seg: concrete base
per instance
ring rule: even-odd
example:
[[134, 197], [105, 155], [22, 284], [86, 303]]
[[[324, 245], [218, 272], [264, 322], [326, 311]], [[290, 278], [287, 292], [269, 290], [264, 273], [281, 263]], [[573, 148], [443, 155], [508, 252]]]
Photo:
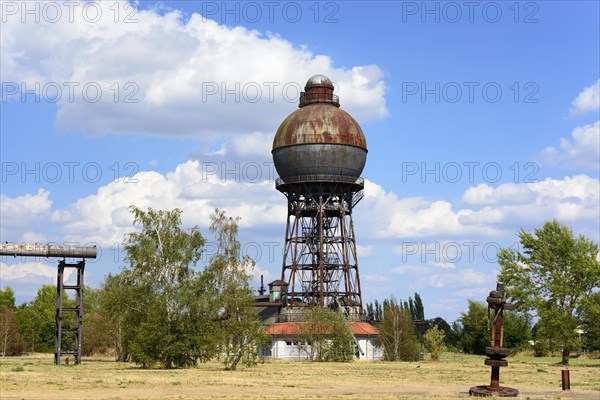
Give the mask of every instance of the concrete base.
[[488, 386], [473, 386], [469, 391], [469, 395], [476, 397], [489, 397], [493, 396], [500, 397], [516, 397], [519, 395], [519, 391], [513, 388], [507, 387], [492, 388]]

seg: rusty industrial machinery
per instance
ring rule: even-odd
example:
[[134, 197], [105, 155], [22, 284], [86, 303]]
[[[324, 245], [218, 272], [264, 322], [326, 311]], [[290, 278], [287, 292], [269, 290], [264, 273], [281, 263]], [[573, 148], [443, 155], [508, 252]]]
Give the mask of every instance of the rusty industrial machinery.
[[[519, 391], [513, 388], [500, 386], [500, 367], [504, 367], [508, 365], [508, 361], [504, 359], [508, 356], [510, 350], [503, 347], [504, 333], [504, 311], [514, 310], [515, 306], [506, 302], [507, 292], [503, 283], [497, 283], [497, 287], [495, 291], [491, 291], [486, 300], [488, 304], [488, 317], [491, 321], [491, 346], [486, 348], [486, 354], [488, 357], [485, 361], [485, 365], [491, 366], [491, 381], [489, 386], [475, 386], [471, 388], [469, 392], [471, 396], [486, 397], [492, 396], [503, 397], [518, 397]], [[493, 311], [493, 316], [490, 315], [490, 311]]]
[[[61, 355], [73, 355], [75, 364], [79, 364], [81, 360], [81, 354], [83, 319], [83, 289], [85, 262], [86, 258], [96, 259], [97, 255], [97, 247], [47, 245], [37, 244], [32, 245], [22, 244], [2, 243], [0, 247], [0, 256], [45, 257], [63, 258], [58, 262], [57, 275], [57, 301], [55, 318], [56, 322], [54, 364], [60, 365]], [[76, 268], [76, 282], [71, 285], [64, 285], [64, 272], [66, 268]], [[63, 303], [63, 297], [68, 289], [74, 293], [75, 307], [65, 307]], [[76, 325], [63, 328], [63, 318], [66, 313], [73, 313]], [[63, 350], [64, 335], [72, 335], [73, 341], [73, 349]], [[67, 258], [82, 259], [73, 263], [66, 263]]]
[[350, 319], [359, 319], [362, 315], [362, 303], [352, 211], [363, 196], [364, 180], [360, 177], [366, 162], [367, 150], [365, 137], [359, 125], [349, 114], [342, 110], [330, 79], [322, 75], [315, 75], [309, 79], [300, 97], [299, 109], [288, 116], [280, 125], [274, 139], [272, 153], [275, 167], [280, 177], [276, 181], [276, 188], [287, 197], [288, 209], [281, 280], [286, 291], [281, 294], [282, 316], [284, 321], [297, 320], [305, 307], [317, 306], [342, 308]]

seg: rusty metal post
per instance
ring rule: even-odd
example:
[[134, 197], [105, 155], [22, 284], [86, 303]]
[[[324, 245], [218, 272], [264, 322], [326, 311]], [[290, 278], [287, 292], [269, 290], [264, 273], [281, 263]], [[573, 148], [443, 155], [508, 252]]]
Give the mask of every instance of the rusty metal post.
[[513, 310], [515, 305], [507, 303], [506, 299], [507, 295], [504, 284], [498, 282], [496, 290], [491, 292], [487, 298], [488, 308], [488, 314], [493, 309], [493, 319], [491, 323], [491, 334], [490, 347], [486, 347], [485, 352], [488, 357], [484, 363], [491, 367], [491, 372], [490, 385], [486, 386], [476, 386], [471, 388], [469, 392], [471, 396], [486, 397], [492, 396], [505, 397], [514, 397], [518, 396], [518, 390], [508, 387], [504, 387], [500, 386], [500, 367], [506, 367], [509, 362], [503, 359], [509, 355], [509, 349], [503, 348], [503, 337], [504, 333], [503, 318], [503, 314], [505, 310]]
[[62, 344], [62, 313], [63, 309], [62, 298], [64, 282], [63, 278], [64, 276], [64, 261], [60, 261], [57, 270], [57, 297], [55, 319], [55, 324], [56, 328], [55, 333], [55, 346], [54, 365], [60, 365], [60, 359]]
[[[60, 260], [58, 268], [57, 281], [56, 331], [55, 334], [55, 352], [54, 361], [55, 365], [60, 365], [61, 355], [73, 355], [74, 360], [74, 364], [78, 365], [81, 361], [83, 309], [83, 288], [85, 261], [70, 264]], [[75, 285], [64, 285], [64, 268], [76, 268], [77, 277]], [[63, 300], [63, 296], [66, 290], [73, 290], [75, 293], [75, 307], [64, 307]], [[73, 312], [75, 315], [75, 326], [71, 327], [63, 328], [63, 316], [65, 312]], [[63, 350], [63, 338], [65, 334], [72, 334], [74, 341], [72, 350]]]
[[563, 370], [561, 371], [562, 379], [562, 390], [570, 390], [570, 371], [568, 370]]

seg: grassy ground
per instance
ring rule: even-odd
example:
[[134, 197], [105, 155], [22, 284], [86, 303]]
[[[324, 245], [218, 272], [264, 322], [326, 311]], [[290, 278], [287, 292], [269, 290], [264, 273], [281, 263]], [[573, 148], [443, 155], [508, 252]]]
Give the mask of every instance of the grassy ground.
[[[116, 363], [108, 358], [84, 358], [81, 366], [53, 366], [53, 355], [43, 354], [20, 357], [8, 357], [0, 359], [0, 399], [219, 399], [417, 399], [458, 399], [467, 397], [470, 386], [489, 384], [490, 369], [483, 364], [484, 357], [455, 355], [447, 352], [440, 362], [391, 363], [385, 362], [319, 363], [267, 361], [263, 364], [233, 372], [224, 371], [221, 364], [211, 363], [187, 370], [143, 370], [130, 363]], [[556, 358], [510, 357], [509, 366], [501, 370], [501, 384], [519, 389], [522, 399], [600, 399], [600, 360], [574, 359], [570, 368], [572, 391], [561, 392], [561, 369]]]

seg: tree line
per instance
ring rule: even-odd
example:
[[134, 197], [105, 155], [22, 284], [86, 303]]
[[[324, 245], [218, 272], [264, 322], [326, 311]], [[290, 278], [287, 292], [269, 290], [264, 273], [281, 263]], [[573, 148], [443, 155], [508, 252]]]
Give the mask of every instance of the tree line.
[[[85, 287], [82, 351], [83, 355], [112, 353], [117, 361], [132, 361], [143, 367], [187, 367], [216, 358], [221, 360], [227, 369], [236, 369], [239, 364], [250, 365], [257, 362], [260, 349], [269, 342], [252, 305], [254, 301], [249, 272], [254, 263], [250, 258], [241, 256], [237, 220], [216, 209], [211, 218], [210, 232], [216, 239], [218, 249], [203, 269], [197, 266], [207, 242], [197, 227], [186, 230], [181, 228], [181, 211], [142, 210], [132, 206], [130, 210], [137, 230], [125, 237], [126, 265], [118, 274], [107, 276], [100, 289]], [[505, 347], [520, 350], [532, 345], [536, 356], [559, 350], [566, 364], [571, 352], [600, 350], [600, 266], [598, 260], [598, 245], [580, 235], [577, 239], [569, 228], [553, 220], [532, 233], [519, 231], [523, 252], [502, 248], [499, 253], [500, 279], [506, 283], [518, 310], [505, 313]], [[365, 315], [378, 327], [386, 359], [413, 361], [421, 358], [425, 349], [434, 360], [446, 349], [482, 355], [489, 344], [488, 310], [485, 303], [470, 299], [467, 308], [456, 321], [449, 323], [440, 317], [427, 319], [420, 295], [416, 293], [405, 301], [392, 297], [365, 305]], [[2, 356], [31, 352], [54, 352], [56, 288], [49, 284], [39, 289], [33, 301], [16, 306], [14, 293], [10, 287], [0, 288], [0, 351]], [[300, 343], [311, 343], [314, 361], [346, 361], [353, 358], [354, 349], [346, 320], [330, 310], [315, 310], [307, 314], [306, 326], [312, 329], [301, 331]], [[65, 348], [73, 345], [67, 336], [63, 341]], [[74, 300], [65, 297], [63, 302], [67, 308]]]
[[[181, 229], [181, 211], [143, 210], [133, 206], [130, 208], [137, 231], [127, 234], [124, 244], [127, 264], [117, 275], [108, 275], [100, 289], [85, 288], [82, 352], [86, 355], [113, 351], [117, 361], [132, 361], [143, 367], [161, 366], [167, 368], [186, 367], [215, 358], [220, 359], [228, 369], [235, 370], [240, 363], [248, 365], [256, 362], [259, 349], [265, 342], [265, 335], [253, 308], [254, 297], [250, 282], [250, 271], [255, 264], [251, 259], [241, 255], [238, 235], [238, 219], [226, 216], [225, 212], [217, 209], [211, 216], [210, 232], [214, 235], [218, 249], [203, 269], [197, 267], [207, 241], [196, 226], [188, 230]], [[15, 307], [14, 293], [7, 287], [1, 292], [2, 316], [2, 355], [18, 354], [23, 351], [49, 352], [54, 350], [56, 295], [55, 287], [47, 285], [39, 289], [34, 301]], [[65, 347], [73, 345], [66, 337]], [[69, 306], [70, 299], [65, 299], [65, 306]]]
[[[498, 279], [507, 285], [510, 297], [518, 309], [505, 314], [504, 325], [505, 347], [518, 350], [531, 346], [536, 356], [545, 356], [557, 351], [561, 353], [561, 363], [568, 364], [570, 355], [582, 351], [600, 351], [600, 266], [598, 244], [582, 236], [575, 237], [571, 229], [554, 220], [531, 232], [522, 230], [518, 233], [522, 251], [503, 247], [498, 254], [500, 269]], [[378, 324], [385, 350], [385, 357], [389, 360], [416, 360], [420, 355], [421, 344], [435, 358], [444, 347], [473, 354], [485, 354], [485, 349], [490, 343], [487, 305], [483, 302], [468, 299], [468, 307], [452, 325], [440, 317], [425, 319], [423, 305], [419, 294], [415, 292], [414, 299], [409, 297], [408, 301], [398, 301], [393, 297], [366, 305], [367, 315]]]

